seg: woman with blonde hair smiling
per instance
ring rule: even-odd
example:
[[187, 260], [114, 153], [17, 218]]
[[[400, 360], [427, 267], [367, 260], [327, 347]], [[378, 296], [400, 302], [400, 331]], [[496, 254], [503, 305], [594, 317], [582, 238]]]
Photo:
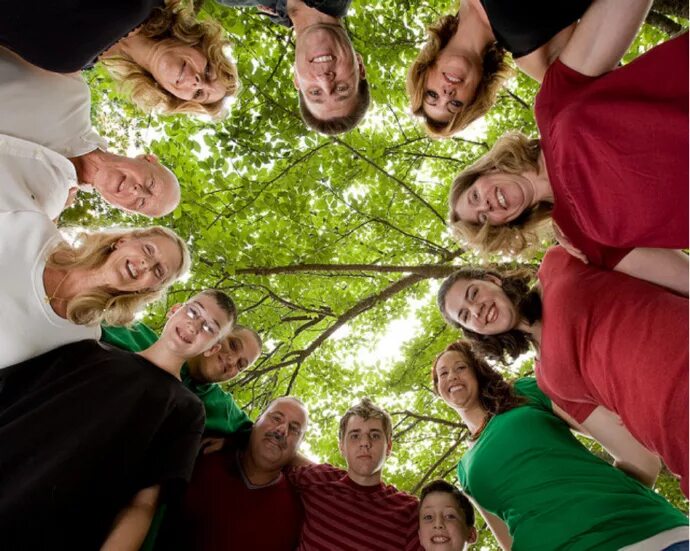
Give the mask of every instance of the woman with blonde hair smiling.
[[520, 68], [534, 78], [541, 81], [548, 59], [561, 49], [571, 35], [577, 21], [591, 4], [591, 0], [580, 0], [547, 4], [538, 1], [514, 2], [499, 0], [463, 0], [455, 14], [445, 15], [428, 27], [428, 40], [408, 71], [407, 88], [413, 113], [422, 117], [427, 131], [432, 137], [445, 138], [460, 131], [473, 121], [486, 114], [496, 101], [496, 96], [511, 72], [507, 57], [509, 51]]
[[185, 0], [138, 0], [135, 8], [128, 2], [110, 2], [91, 8], [64, 1], [45, 3], [28, 0], [12, 4], [0, 21], [0, 43], [35, 65], [54, 72], [69, 73], [83, 69], [100, 60], [109, 70], [135, 104], [146, 111], [156, 110], [166, 114], [181, 113], [197, 113], [219, 116], [224, 112], [224, 99], [235, 94], [238, 86], [236, 66], [225, 54], [224, 49], [230, 44], [221, 26], [215, 21], [197, 19]]

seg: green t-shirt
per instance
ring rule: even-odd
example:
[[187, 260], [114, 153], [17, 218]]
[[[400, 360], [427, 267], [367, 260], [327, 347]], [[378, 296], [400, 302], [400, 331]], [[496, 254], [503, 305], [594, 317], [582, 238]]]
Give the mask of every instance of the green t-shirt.
[[[187, 364], [182, 367], [181, 379], [184, 385], [200, 398], [204, 405], [206, 416], [205, 430], [228, 434], [232, 434], [238, 431], [246, 429], [251, 426], [251, 421], [244, 411], [236, 404], [232, 396], [223, 390], [215, 383], [198, 384], [189, 377]], [[102, 326], [102, 333], [101, 340], [122, 349], [134, 352], [138, 352], [151, 346], [158, 339], [158, 335], [144, 323], [138, 323], [130, 327], [120, 327]]]
[[688, 519], [664, 499], [629, 476], [593, 455], [574, 437], [566, 423], [553, 414], [550, 400], [539, 389], [534, 378], [516, 380], [515, 391], [530, 401], [526, 404], [492, 418], [475, 444], [458, 463], [458, 479], [465, 490], [483, 508], [501, 518], [507, 525], [513, 538], [513, 551], [614, 550], [646, 539], [666, 530], [687, 525]]

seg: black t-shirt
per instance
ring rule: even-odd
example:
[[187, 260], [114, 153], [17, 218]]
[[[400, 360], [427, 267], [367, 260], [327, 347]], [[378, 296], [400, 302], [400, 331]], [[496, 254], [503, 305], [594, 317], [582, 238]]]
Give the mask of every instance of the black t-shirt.
[[0, 0], [0, 43], [18, 54], [31, 63], [47, 70], [62, 73], [76, 72], [92, 64], [100, 54], [146, 20], [154, 8], [165, 5], [163, 0], [111, 0], [104, 2], [95, 2], [87, 0]]
[[164, 500], [177, 493], [190, 478], [204, 425], [204, 415], [202, 403], [173, 376], [137, 355], [89, 340], [70, 344], [4, 370], [4, 385], [0, 393], [0, 548], [4, 550], [97, 550], [108, 532], [116, 515], [140, 489], [158, 484], [162, 486]]
[[523, 1], [509, 0], [480, 0], [487, 15], [498, 44], [511, 53], [515, 59], [530, 53], [545, 44], [559, 32], [580, 19], [593, 0], [527, 0]]

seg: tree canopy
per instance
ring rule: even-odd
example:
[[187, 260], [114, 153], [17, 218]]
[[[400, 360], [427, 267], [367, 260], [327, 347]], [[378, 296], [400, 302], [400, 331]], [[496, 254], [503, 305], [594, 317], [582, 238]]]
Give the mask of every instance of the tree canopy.
[[[367, 395], [394, 414], [395, 448], [383, 477], [405, 491], [416, 492], [425, 482], [441, 476], [454, 481], [454, 467], [464, 450], [465, 427], [431, 390], [429, 369], [436, 354], [460, 335], [444, 323], [434, 303], [439, 280], [461, 265], [482, 261], [453, 240], [446, 227], [448, 190], [453, 177], [510, 129], [537, 135], [532, 108], [537, 85], [521, 74], [510, 80], [497, 105], [483, 121], [451, 140], [431, 141], [410, 114], [404, 86], [407, 69], [424, 40], [425, 26], [454, 7], [448, 0], [354, 2], [346, 24], [356, 49], [364, 58], [372, 93], [372, 107], [361, 127], [341, 137], [326, 137], [307, 130], [300, 119], [292, 76], [294, 37], [288, 29], [271, 25], [254, 10], [227, 9], [208, 0], [201, 15], [218, 19], [232, 37], [242, 88], [227, 118], [218, 122], [183, 116], [159, 117], [141, 114], [118, 93], [104, 70], [95, 69], [85, 73], [92, 90], [94, 124], [115, 151], [153, 152], [176, 173], [182, 185], [181, 207], [160, 222], [186, 238], [194, 254], [194, 266], [189, 278], [172, 289], [166, 303], [150, 307], [146, 319], [154, 327], [161, 327], [166, 307], [201, 289], [211, 286], [229, 291], [239, 306], [241, 323], [259, 330], [266, 344], [263, 357], [228, 387], [238, 403], [253, 416], [273, 397], [290, 393], [303, 399], [310, 411], [312, 426], [306, 439], [308, 450], [316, 459], [343, 465], [337, 450], [337, 423], [341, 414], [358, 398]], [[672, 2], [655, 2], [655, 10], [625, 59], [630, 60], [686, 24], [687, 6]], [[62, 225], [142, 224], [146, 221], [108, 208], [95, 198], [85, 198], [62, 216]], [[682, 510], [688, 507], [674, 479], [664, 473], [656, 488]], [[499, 549], [488, 530], [481, 530], [479, 549]], [[514, 366], [510, 377], [531, 372], [531, 358]], [[490, 260], [509, 263], [537, 263], [543, 250], [531, 258]], [[595, 453], [604, 453], [596, 446], [588, 444]]]

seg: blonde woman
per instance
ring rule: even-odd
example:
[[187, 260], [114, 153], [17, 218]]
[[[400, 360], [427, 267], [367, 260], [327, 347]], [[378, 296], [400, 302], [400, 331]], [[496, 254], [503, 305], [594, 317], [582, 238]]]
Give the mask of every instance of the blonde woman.
[[518, 67], [537, 80], [541, 80], [549, 59], [560, 50], [570, 37], [578, 20], [591, 4], [591, 0], [570, 0], [566, 2], [545, 3], [540, 1], [516, 2], [501, 0], [463, 0], [456, 13], [443, 16], [428, 27], [428, 39], [408, 72], [407, 87], [413, 113], [423, 118], [426, 129], [431, 136], [441, 138], [451, 136], [488, 112], [504, 82], [511, 74], [507, 59], [508, 52], [512, 55]]
[[88, 67], [99, 59], [104, 63], [137, 105], [147, 111], [155, 110], [165, 113], [204, 113], [215, 117], [223, 112], [224, 98], [233, 95], [237, 88], [237, 74], [235, 66], [222, 51], [230, 44], [218, 22], [197, 20], [189, 6], [179, 0], [139, 0], [132, 2], [109, 2], [90, 8], [64, 0], [50, 3], [28, 0], [11, 5], [0, 20], [0, 43], [35, 65], [54, 72], [69, 73]]

